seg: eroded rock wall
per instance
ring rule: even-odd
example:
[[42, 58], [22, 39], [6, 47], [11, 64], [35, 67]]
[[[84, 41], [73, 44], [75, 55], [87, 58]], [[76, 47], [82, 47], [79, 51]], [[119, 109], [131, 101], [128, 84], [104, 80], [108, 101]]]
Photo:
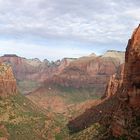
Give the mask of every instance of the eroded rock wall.
[[0, 63], [0, 97], [7, 97], [11, 95], [15, 95], [17, 92], [16, 79], [14, 77], [12, 69], [10, 66]]

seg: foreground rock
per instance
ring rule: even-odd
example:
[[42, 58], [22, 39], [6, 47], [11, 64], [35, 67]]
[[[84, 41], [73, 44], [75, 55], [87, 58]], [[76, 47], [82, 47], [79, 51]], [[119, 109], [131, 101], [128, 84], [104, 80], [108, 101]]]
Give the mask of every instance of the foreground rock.
[[129, 40], [128, 45], [126, 51], [125, 60], [125, 64], [123, 84], [121, 88], [119, 88], [117, 93], [119, 96], [119, 100], [121, 101], [120, 105], [115, 113], [112, 124], [112, 131], [114, 136], [129, 135], [130, 135], [130, 137], [134, 139], [140, 138], [140, 133], [139, 128], [140, 130], [140, 125], [138, 121], [140, 118], [140, 71], [139, 73], [140, 65], [140, 26], [138, 26], [138, 27], [134, 32], [131, 39]]

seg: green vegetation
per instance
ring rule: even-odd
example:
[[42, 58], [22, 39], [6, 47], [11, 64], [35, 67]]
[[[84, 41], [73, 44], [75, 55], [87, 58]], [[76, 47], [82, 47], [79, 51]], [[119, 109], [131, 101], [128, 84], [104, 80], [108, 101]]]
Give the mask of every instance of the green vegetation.
[[26, 140], [30, 138], [30, 140], [35, 139], [39, 140], [38, 139], [37, 132], [36, 134], [35, 130], [40, 129], [40, 130], [44, 128], [44, 123], [46, 118], [44, 114], [36, 108], [36, 106], [22, 95], [17, 95], [0, 101], [0, 124], [4, 125], [6, 128], [10, 136], [9, 139], [12, 140]]
[[[53, 138], [59, 133], [66, 123], [66, 120], [62, 115], [58, 114], [52, 114], [49, 112], [45, 110], [39, 108], [35, 105], [29, 100], [22, 95], [17, 95], [6, 99], [0, 100], [0, 128], [1, 128], [3, 125], [6, 130], [6, 132], [4, 132], [0, 129], [0, 133], [0, 137], [4, 137], [9, 139], [7, 140], [42, 140], [51, 139]], [[51, 117], [48, 115], [51, 114]]]
[[[17, 95], [6, 99], [0, 100], [0, 125], [4, 125], [6, 132], [2, 132], [0, 128], [0, 137], [4, 137], [9, 139], [7, 140], [47, 140], [51, 139], [60, 140], [69, 140], [74, 138], [75, 137], [77, 138], [78, 133], [71, 136], [69, 136], [69, 132], [67, 126], [66, 128], [67, 121], [68, 123], [68, 118], [62, 114], [58, 114], [47, 111], [48, 110], [41, 109], [34, 104], [32, 102], [22, 95]], [[91, 134], [92, 132], [89, 131]], [[95, 125], [94, 128], [95, 130]]]
[[26, 94], [33, 91], [39, 87], [40, 85], [38, 82], [29, 80], [25, 80], [27, 81], [19, 81], [17, 82], [18, 84], [19, 89], [21, 93]]
[[68, 96], [66, 97], [70, 100], [68, 101], [76, 102], [80, 102], [90, 99], [96, 99], [100, 97], [99, 95], [95, 94], [97, 92], [95, 88], [78, 88], [78, 89], [71, 87], [61, 87], [63, 86], [59, 87], [61, 86], [58, 87], [62, 94], [63, 93], [65, 94], [62, 96]]
[[78, 133], [76, 133], [70, 136], [69, 140], [99, 140], [100, 133], [103, 131], [101, 126], [97, 123], [93, 125], [92, 125], [89, 127], [83, 130]]
[[[41, 109], [25, 97], [22, 95], [15, 95], [17, 96], [13, 96], [6, 99], [1, 99], [0, 102], [0, 138], [6, 138], [9, 140], [94, 140], [99, 140], [100, 138], [104, 138], [104, 134], [106, 134], [106, 129], [102, 126], [97, 123], [90, 126], [90, 127], [86, 128], [80, 132], [69, 135], [69, 131], [66, 125], [68, 121], [68, 119], [64, 114], [58, 113], [51, 113], [53, 112], [47, 110]], [[118, 140], [115, 138], [110, 136], [109, 138], [108, 136], [108, 140]], [[117, 139], [120, 140], [125, 140], [126, 138], [125, 137], [121, 137]], [[74, 90], [70, 90], [71, 93]]]
[[[66, 103], [70, 104], [83, 102], [87, 100], [95, 99], [99, 99], [100, 97], [100, 95], [96, 93], [99, 93], [96, 88], [77, 88], [69, 87], [65, 87], [58, 85], [53, 86], [55, 85], [51, 86], [51, 90], [46, 90], [47, 94], [46, 92], [46, 96], [54, 96], [58, 95], [58, 96], [63, 98]], [[47, 86], [46, 88], [48, 88]]]

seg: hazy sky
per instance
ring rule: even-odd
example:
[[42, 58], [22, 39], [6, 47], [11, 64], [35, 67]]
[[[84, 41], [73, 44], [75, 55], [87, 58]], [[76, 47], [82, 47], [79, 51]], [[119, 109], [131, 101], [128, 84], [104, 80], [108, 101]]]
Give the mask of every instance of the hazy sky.
[[125, 50], [126, 45], [129, 38], [131, 34], [135, 27], [139, 24], [140, 20], [140, 0], [0, 0], [0, 55], [7, 53], [13, 53], [22, 56], [30, 58], [35, 57], [42, 59], [46, 58], [50, 60], [53, 60], [64, 57], [77, 57], [89, 54], [93, 52], [100, 54], [110, 49], [121, 50]]

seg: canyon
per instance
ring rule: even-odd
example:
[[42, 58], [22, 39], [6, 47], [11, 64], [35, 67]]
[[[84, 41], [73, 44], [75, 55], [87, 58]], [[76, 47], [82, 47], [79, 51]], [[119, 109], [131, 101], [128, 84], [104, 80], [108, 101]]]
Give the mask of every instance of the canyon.
[[[1, 87], [0, 85], [1, 92], [0, 97], [3, 99], [0, 103], [3, 106], [1, 110], [5, 110], [4, 115], [2, 112], [0, 119], [0, 126], [6, 130], [3, 133], [5, 139], [8, 139], [9, 137], [13, 137], [13, 132], [9, 132], [9, 127], [5, 126], [1, 121], [2, 120], [7, 123], [11, 123], [11, 119], [16, 122], [18, 119], [18, 117], [22, 118], [20, 122], [21, 124], [26, 122], [23, 117], [18, 114], [19, 110], [22, 114], [23, 109], [27, 111], [33, 108], [33, 112], [38, 112], [42, 109], [43, 115], [46, 111], [47, 113], [46, 118], [46, 122], [54, 125], [57, 131], [50, 130], [49, 138], [55, 137], [55, 135], [59, 134], [60, 130], [63, 131], [62, 127], [60, 127], [57, 123], [61, 115], [64, 120], [70, 119], [75, 116], [81, 115], [84, 111], [92, 106], [95, 106], [102, 101], [96, 99], [101, 96], [105, 89], [107, 81], [109, 80], [110, 75], [117, 71], [124, 60], [124, 52], [110, 51], [107, 52], [102, 56], [91, 55], [75, 59], [69, 58], [65, 58], [52, 63], [45, 59], [42, 63], [38, 58], [32, 59], [28, 59], [24, 58], [14, 55], [8, 54], [0, 57], [1, 79]], [[20, 95], [19, 92], [26, 95], [25, 96], [30, 100], [24, 99], [25, 97]], [[44, 132], [48, 131], [49, 127], [44, 127]], [[65, 126], [68, 121], [64, 121], [62, 125]], [[6, 109], [3, 105], [5, 101], [7, 107]], [[30, 117], [26, 116], [26, 118], [29, 122]], [[62, 137], [68, 137], [68, 135], [65, 136], [62, 132]], [[21, 105], [20, 109], [15, 107]], [[47, 117], [51, 117], [49, 116], [53, 116], [48, 120]], [[14, 121], [11, 125], [15, 126]], [[8, 106], [12, 103], [12, 107]], [[10, 111], [12, 114], [7, 113]], [[35, 118], [34, 114], [32, 117]], [[32, 121], [27, 123], [32, 123]]]
[[[11, 136], [14, 137], [15, 133], [10, 131], [11, 125], [19, 134], [23, 128], [23, 133], [28, 136], [26, 138], [34, 139], [34, 138], [35, 134], [38, 139], [53, 139], [57, 137], [62, 137], [61, 139], [68, 138], [69, 140], [76, 139], [84, 139], [85, 135], [88, 131], [88, 135], [85, 136], [87, 137], [92, 139], [96, 137], [90, 136], [93, 130], [99, 133], [97, 140], [102, 139], [124, 139], [137, 140], [140, 136], [140, 93], [140, 74], [139, 70], [140, 62], [140, 27], [139, 25], [133, 33], [131, 39], [130, 38], [125, 52], [126, 53], [112, 50], [107, 51], [104, 55], [96, 56], [94, 53], [90, 55], [79, 58], [65, 58], [61, 60], [57, 60], [56, 62], [49, 62], [46, 58], [43, 62], [36, 58], [34, 59], [28, 59], [15, 55], [7, 54], [0, 57], [0, 107], [2, 111], [0, 113], [0, 131], [6, 140]], [[24, 126], [28, 123], [38, 129], [36, 131], [30, 126], [20, 128], [19, 124]], [[27, 135], [26, 127], [34, 134], [34, 136]], [[37, 121], [38, 126], [34, 123]], [[100, 134], [101, 129], [104, 130]], [[39, 126], [40, 123], [44, 125]], [[18, 134], [16, 134], [17, 138]]]
[[43, 62], [36, 58], [34, 59], [27, 59], [16, 55], [12, 55], [8, 54], [0, 57], [0, 61], [11, 66], [13, 68], [13, 72], [17, 81], [17, 87], [20, 93], [25, 94], [26, 97], [39, 107], [52, 110], [57, 113], [61, 113], [65, 114], [71, 118], [72, 116], [68, 112], [69, 109], [73, 111], [75, 107], [77, 111], [80, 110], [81, 106], [87, 106], [87, 108], [91, 107], [95, 103], [93, 99], [97, 99], [101, 97], [105, 91], [107, 82], [109, 81], [110, 76], [118, 70], [120, 66], [124, 61], [124, 52], [115, 51], [113, 50], [109, 50], [104, 54], [100, 56], [96, 56], [94, 53], [90, 55], [75, 59], [73, 58], [65, 58], [61, 60], [57, 60], [56, 62], [49, 62], [46, 58]]

